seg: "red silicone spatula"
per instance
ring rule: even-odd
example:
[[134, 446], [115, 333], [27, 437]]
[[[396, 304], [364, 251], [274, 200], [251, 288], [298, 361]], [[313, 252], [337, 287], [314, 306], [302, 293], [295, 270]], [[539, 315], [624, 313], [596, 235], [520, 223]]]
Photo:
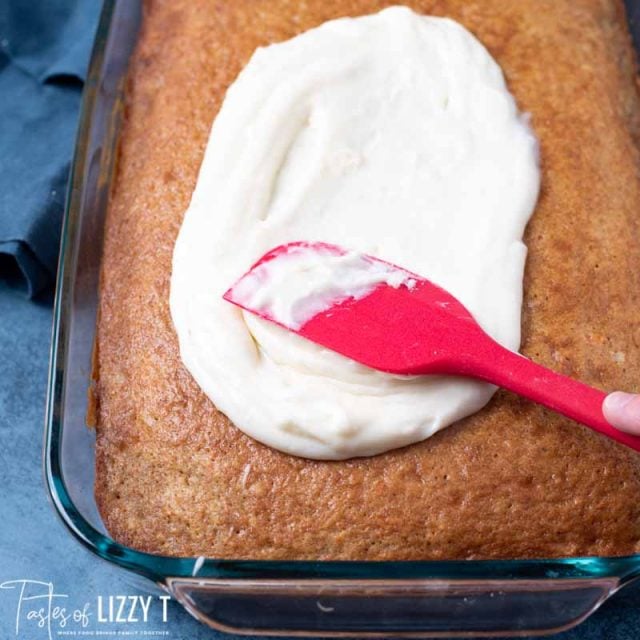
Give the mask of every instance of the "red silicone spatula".
[[287, 328], [312, 341], [372, 368], [391, 373], [408, 375], [447, 374], [474, 377], [502, 387], [554, 410], [640, 452], [640, 437], [617, 430], [605, 419], [602, 408], [606, 393], [573, 379], [557, 373], [501, 346], [483, 331], [466, 308], [448, 292], [419, 276], [370, 256], [362, 256], [368, 261], [396, 269], [410, 279], [396, 287], [385, 282], [378, 284], [362, 297], [341, 299], [296, 328], [288, 326], [263, 309], [253, 308], [240, 293], [247, 278], [263, 277], [264, 268], [256, 270], [267, 262], [281, 259], [289, 255], [292, 249], [301, 248], [326, 254], [345, 255], [346, 251], [338, 246], [321, 243], [298, 242], [279, 246], [265, 254], [249, 271], [224, 294], [224, 298], [248, 311]]

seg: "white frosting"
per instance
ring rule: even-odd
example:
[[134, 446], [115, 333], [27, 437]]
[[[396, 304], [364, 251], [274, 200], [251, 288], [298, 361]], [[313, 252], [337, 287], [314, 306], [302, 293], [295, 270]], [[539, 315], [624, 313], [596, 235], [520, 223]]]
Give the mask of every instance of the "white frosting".
[[291, 329], [299, 329], [316, 315], [347, 299], [361, 299], [383, 283], [398, 289], [402, 284], [412, 289], [417, 282], [411, 274], [390, 264], [372, 259], [353, 251], [341, 254], [326, 248], [315, 248], [303, 245], [290, 246], [276, 258], [265, 261], [249, 272], [233, 286], [233, 301], [240, 305]]
[[243, 431], [270, 446], [300, 456], [333, 459], [370, 455], [419, 441], [485, 405], [495, 388], [483, 383], [451, 377], [400, 378], [374, 371], [309, 342], [222, 299], [222, 294], [263, 254], [276, 245], [295, 240], [324, 241], [385, 259], [431, 280], [455, 294], [493, 338], [514, 351], [519, 346], [522, 281], [526, 250], [520, 238], [536, 201], [539, 184], [536, 141], [504, 83], [502, 72], [486, 50], [465, 28], [448, 19], [421, 16], [398, 6], [370, 16], [332, 21], [285, 42], [258, 49], [230, 89], [213, 126], [198, 182], [175, 247], [170, 303], [184, 363], [213, 402]]

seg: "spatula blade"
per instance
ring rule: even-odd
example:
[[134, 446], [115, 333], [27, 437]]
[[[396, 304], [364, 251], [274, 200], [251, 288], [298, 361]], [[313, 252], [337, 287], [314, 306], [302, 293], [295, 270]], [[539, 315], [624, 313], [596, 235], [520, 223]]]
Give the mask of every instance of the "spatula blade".
[[363, 255], [364, 260], [398, 271], [397, 287], [382, 281], [361, 297], [338, 296], [323, 309], [299, 326], [293, 326], [267, 308], [253, 304], [247, 292], [263, 285], [270, 269], [269, 262], [286, 259], [295, 251], [308, 251], [329, 256], [341, 256], [349, 253], [337, 245], [315, 242], [298, 242], [277, 246], [259, 259], [223, 296], [228, 301], [255, 315], [286, 328], [305, 338], [372, 368], [391, 373], [404, 374], [446, 372], [452, 353], [460, 351], [460, 342], [481, 331], [469, 312], [455, 297], [425, 278], [372, 256]]

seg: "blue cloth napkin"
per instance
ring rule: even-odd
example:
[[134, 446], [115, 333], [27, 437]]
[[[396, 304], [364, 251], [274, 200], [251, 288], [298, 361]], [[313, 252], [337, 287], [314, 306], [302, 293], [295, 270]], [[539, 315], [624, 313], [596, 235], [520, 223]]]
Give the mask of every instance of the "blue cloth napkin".
[[97, 0], [0, 0], [0, 278], [6, 278], [15, 272], [19, 273], [23, 288], [29, 297], [35, 296], [53, 283], [56, 271], [63, 206], [82, 90], [101, 3]]

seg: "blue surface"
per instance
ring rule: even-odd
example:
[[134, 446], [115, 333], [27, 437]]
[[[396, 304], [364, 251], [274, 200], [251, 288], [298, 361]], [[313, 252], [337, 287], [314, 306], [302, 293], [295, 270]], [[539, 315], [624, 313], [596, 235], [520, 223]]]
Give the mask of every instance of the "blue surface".
[[[0, 436], [0, 485], [2, 489], [2, 521], [0, 525], [0, 584], [17, 580], [35, 580], [54, 584], [55, 592], [69, 597], [57, 600], [70, 610], [89, 604], [91, 615], [86, 630], [139, 632], [158, 631], [167, 633], [163, 637], [183, 640], [199, 640], [220, 635], [196, 622], [176, 603], [169, 603], [166, 623], [162, 621], [161, 603], [155, 598], [151, 604], [149, 623], [102, 623], [97, 621], [97, 598], [120, 595], [146, 595], [133, 585], [128, 576], [89, 554], [68, 533], [56, 516], [46, 497], [41, 467], [43, 428], [51, 318], [51, 308], [48, 301], [30, 302], [7, 284], [7, 264], [0, 263]], [[627, 588], [576, 629], [554, 636], [566, 640], [637, 640], [640, 636], [640, 585]], [[48, 637], [46, 626], [38, 629], [35, 620], [26, 620], [24, 608], [19, 634], [15, 636], [16, 607], [18, 591], [14, 589], [0, 589], [0, 640], [15, 638], [34, 640]], [[66, 629], [81, 628], [70, 620]], [[65, 637], [57, 635], [54, 622], [52, 638]]]

